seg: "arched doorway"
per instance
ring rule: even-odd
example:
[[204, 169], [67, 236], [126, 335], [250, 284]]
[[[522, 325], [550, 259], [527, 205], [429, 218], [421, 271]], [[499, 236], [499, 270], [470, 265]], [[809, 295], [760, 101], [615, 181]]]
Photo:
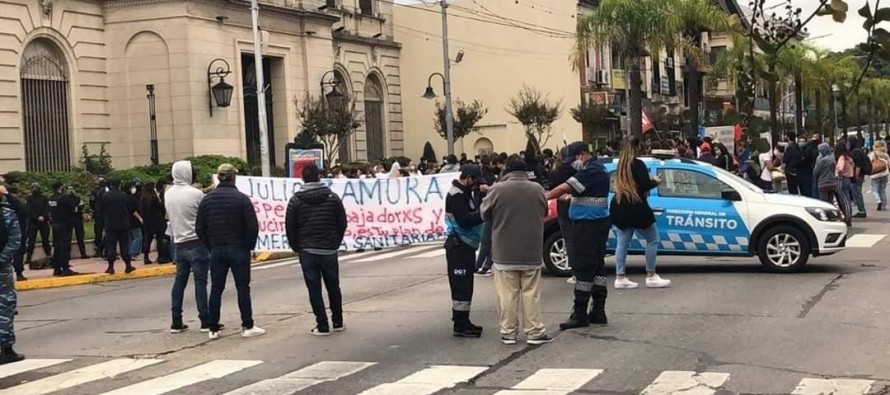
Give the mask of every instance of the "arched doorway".
[[491, 140], [485, 137], [480, 137], [475, 143], [475, 153], [478, 155], [485, 155], [493, 153], [494, 147], [493, 149], [493, 144]]
[[42, 172], [57, 171], [68, 171], [71, 167], [71, 154], [69, 124], [69, 69], [63, 53], [51, 40], [40, 38], [30, 42], [23, 52], [20, 74], [21, 81], [25, 163], [26, 171]]
[[366, 81], [364, 88], [364, 102], [365, 124], [367, 151], [367, 161], [372, 162], [377, 161], [385, 158], [385, 139], [383, 90], [382, 85], [379, 80], [375, 75], [370, 75]]

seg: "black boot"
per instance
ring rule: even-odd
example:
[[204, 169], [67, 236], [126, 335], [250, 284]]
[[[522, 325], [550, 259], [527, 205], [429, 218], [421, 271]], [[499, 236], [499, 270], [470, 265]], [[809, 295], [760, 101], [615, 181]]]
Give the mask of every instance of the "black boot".
[[453, 311], [453, 334], [455, 337], [474, 338], [478, 338], [482, 336], [481, 328], [477, 329], [469, 320], [469, 312], [465, 311]]
[[111, 275], [115, 274], [114, 265], [114, 263], [109, 261], [107, 269], [105, 272], [106, 274], [110, 274]]
[[135, 269], [130, 262], [125, 262], [126, 267], [124, 272], [128, 274], [133, 272], [137, 269]]
[[564, 322], [559, 325], [560, 330], [565, 330], [585, 327], [589, 327], [590, 323], [589, 318], [587, 312], [587, 308], [586, 303], [583, 304], [575, 303], [573, 307], [572, 313], [568, 321]]
[[16, 281], [27, 281], [28, 279], [24, 275], [22, 272], [18, 272], [20, 273], [16, 273]]
[[605, 308], [606, 298], [601, 298], [592, 300], [591, 309], [589, 315], [589, 323], [597, 325], [608, 325], [608, 320], [605, 312]]
[[12, 363], [19, 362], [25, 359], [24, 355], [16, 353], [12, 347], [6, 347], [1, 349], [0, 350], [0, 365]]

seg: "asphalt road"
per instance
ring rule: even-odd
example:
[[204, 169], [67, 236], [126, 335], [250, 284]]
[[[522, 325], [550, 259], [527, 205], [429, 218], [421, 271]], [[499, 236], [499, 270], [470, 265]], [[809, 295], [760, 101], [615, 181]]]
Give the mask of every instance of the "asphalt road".
[[[450, 336], [450, 301], [444, 259], [436, 245], [350, 256], [341, 264], [347, 331], [323, 339], [308, 335], [314, 324], [299, 267], [290, 261], [255, 267], [252, 282], [255, 319], [269, 334], [245, 340], [235, 330], [239, 323], [234, 287], [230, 282], [223, 305], [224, 338], [212, 342], [199, 330], [190, 286], [186, 293], [186, 317], [193, 330], [177, 335], [168, 334], [171, 277], [26, 292], [20, 294], [17, 349], [32, 358], [25, 365], [0, 367], [0, 394], [99, 394], [119, 389], [121, 394], [221, 394], [254, 385], [235, 394], [290, 394], [301, 388], [308, 394], [434, 394], [635, 394], [845, 394], [890, 393], [890, 262], [890, 247], [884, 237], [890, 229], [890, 214], [880, 213], [856, 222], [854, 232], [874, 241], [833, 256], [813, 259], [804, 273], [782, 275], [763, 272], [754, 258], [710, 259], [671, 257], [660, 258], [659, 273], [675, 282], [671, 289], [609, 290], [609, 326], [558, 333], [557, 324], [568, 316], [572, 287], [563, 278], [545, 277], [541, 310], [555, 342], [545, 346], [502, 345], [498, 340], [492, 278], [477, 278], [473, 318], [487, 329], [481, 339], [458, 339]], [[634, 257], [631, 264], [634, 278], [642, 281], [642, 257]]]

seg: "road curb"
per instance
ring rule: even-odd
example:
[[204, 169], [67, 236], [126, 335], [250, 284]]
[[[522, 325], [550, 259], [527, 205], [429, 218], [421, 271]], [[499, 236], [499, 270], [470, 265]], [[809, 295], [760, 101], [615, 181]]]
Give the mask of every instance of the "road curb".
[[[66, 277], [54, 277], [15, 282], [16, 291], [24, 291], [44, 289], [109, 282], [156, 277], [170, 276], [176, 273], [176, 264], [171, 264], [147, 268], [141, 268], [129, 274], [125, 273], [121, 270], [113, 275], [102, 273], [92, 273]], [[258, 253], [252, 262], [253, 265], [271, 260], [275, 254], [269, 253]]]

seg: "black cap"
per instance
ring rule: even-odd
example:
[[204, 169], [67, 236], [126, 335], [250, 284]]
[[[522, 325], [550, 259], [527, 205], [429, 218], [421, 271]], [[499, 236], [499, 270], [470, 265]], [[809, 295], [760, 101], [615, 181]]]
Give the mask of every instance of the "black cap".
[[459, 177], [463, 178], [467, 176], [471, 176], [476, 179], [479, 180], [483, 179], [483, 175], [481, 169], [478, 165], [470, 164], [461, 167], [460, 170], [461, 172]]
[[577, 141], [568, 145], [566, 152], [566, 159], [574, 159], [578, 155], [585, 152], [590, 153], [590, 149], [588, 144], [581, 141]]

